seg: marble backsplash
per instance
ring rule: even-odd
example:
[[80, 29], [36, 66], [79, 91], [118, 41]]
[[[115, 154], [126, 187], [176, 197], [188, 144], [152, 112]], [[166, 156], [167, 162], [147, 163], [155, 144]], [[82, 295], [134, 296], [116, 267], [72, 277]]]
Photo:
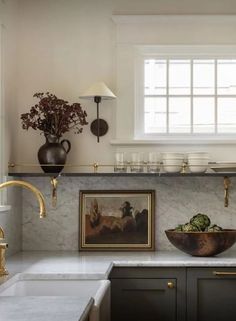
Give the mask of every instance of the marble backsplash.
[[26, 180], [36, 185], [44, 194], [46, 198], [47, 212], [47, 219], [40, 219], [38, 213], [38, 204], [33, 195], [27, 191], [22, 191], [23, 239], [23, 250], [78, 250], [78, 235], [79, 191], [96, 189], [105, 190], [128, 189], [132, 190], [139, 189], [152, 189], [156, 191], [155, 226], [156, 235], [155, 240], [157, 250], [170, 250], [174, 248], [165, 237], [164, 229], [172, 228], [178, 224], [186, 222], [196, 213], [201, 212], [208, 214], [213, 222], [226, 228], [236, 228], [236, 188], [234, 187], [236, 179], [232, 178], [232, 186], [230, 192], [230, 203], [228, 208], [224, 208], [224, 197], [223, 178], [191, 177], [108, 177], [60, 177], [58, 187], [58, 196], [57, 207], [53, 208], [51, 204], [51, 188], [49, 178], [44, 177], [36, 178], [28, 178], [27, 176]]
[[12, 187], [8, 189], [7, 203], [11, 205], [10, 210], [0, 212], [0, 225], [3, 229], [5, 233], [5, 239], [4, 241], [8, 243], [8, 248], [6, 254], [8, 256], [12, 255], [18, 252], [22, 249], [22, 192], [21, 188]]

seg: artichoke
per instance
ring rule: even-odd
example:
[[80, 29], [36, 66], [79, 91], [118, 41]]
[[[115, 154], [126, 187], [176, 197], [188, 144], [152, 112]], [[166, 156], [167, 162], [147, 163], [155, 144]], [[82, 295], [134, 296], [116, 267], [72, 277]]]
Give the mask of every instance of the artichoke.
[[180, 223], [174, 230], [178, 232], [181, 232], [183, 227], [182, 223], [181, 225]]
[[210, 227], [210, 220], [208, 216], [204, 214], [198, 213], [198, 214], [192, 217], [190, 221], [190, 223], [194, 225], [201, 231], [205, 231], [208, 227], [209, 225]]
[[223, 230], [221, 227], [215, 224], [214, 224], [210, 226], [209, 226], [207, 230], [209, 232], [218, 232]]
[[199, 230], [199, 229], [195, 224], [187, 223], [182, 226], [182, 231], [185, 232], [198, 232]]
[[179, 224], [174, 230], [178, 232], [218, 232], [223, 230], [221, 227], [215, 224], [210, 225], [211, 223], [210, 218], [205, 214], [198, 213], [198, 214], [192, 217], [189, 223], [183, 224]]

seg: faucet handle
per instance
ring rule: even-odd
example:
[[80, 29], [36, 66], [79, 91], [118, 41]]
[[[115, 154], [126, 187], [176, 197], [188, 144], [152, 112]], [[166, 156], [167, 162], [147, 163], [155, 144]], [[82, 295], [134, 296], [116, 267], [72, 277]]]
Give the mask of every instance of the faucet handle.
[[8, 243], [0, 243], [0, 249], [7, 249], [8, 247]]
[[6, 243], [0, 243], [0, 277], [3, 276], [5, 276], [9, 274], [5, 266], [6, 263], [5, 258], [5, 253], [8, 246], [8, 244]]
[[3, 229], [0, 225], [0, 240], [3, 240], [5, 238], [5, 234]]

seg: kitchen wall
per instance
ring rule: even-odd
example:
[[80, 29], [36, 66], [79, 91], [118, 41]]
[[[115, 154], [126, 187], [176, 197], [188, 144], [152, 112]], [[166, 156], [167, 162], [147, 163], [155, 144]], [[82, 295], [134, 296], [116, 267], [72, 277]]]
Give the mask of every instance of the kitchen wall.
[[[95, 81], [104, 80], [115, 94], [117, 90], [116, 77], [116, 26], [110, 17], [114, 14], [236, 14], [236, 2], [232, 0], [177, 0], [85, 0], [5, 0], [0, 2], [0, 15], [7, 12], [4, 16], [8, 30], [6, 53], [5, 98], [8, 118], [6, 125], [6, 159], [14, 162], [37, 163], [37, 150], [45, 139], [38, 132], [22, 130], [20, 122], [21, 113], [28, 111], [30, 106], [36, 102], [32, 97], [35, 92], [48, 90], [71, 102], [78, 101], [79, 94]], [[50, 184], [48, 178], [27, 179], [37, 185], [46, 196], [48, 210], [48, 218], [39, 221], [37, 204], [33, 195], [27, 191], [23, 191], [23, 246], [24, 250], [61, 249], [78, 250], [78, 194], [80, 189], [114, 189], [126, 187], [132, 189], [151, 188], [156, 190], [157, 203], [156, 212], [156, 237], [157, 249], [167, 249], [171, 248], [162, 231], [184, 221], [200, 210], [210, 215], [215, 222], [226, 227], [235, 226], [235, 191], [232, 190], [230, 207], [226, 210], [223, 206], [223, 184], [221, 178], [157, 178], [61, 178], [58, 190], [58, 205], [56, 209], [50, 208]], [[83, 134], [77, 136], [71, 133], [66, 136], [72, 141], [72, 150], [68, 159], [69, 163], [112, 162], [115, 147], [110, 144], [111, 140], [116, 138], [116, 117], [117, 101], [103, 101], [101, 108], [101, 116], [108, 121], [110, 129], [99, 145], [86, 126]], [[20, 227], [21, 207], [21, 192], [16, 192], [14, 188], [9, 199], [12, 211], [0, 215], [0, 223], [6, 230], [11, 252], [21, 249], [21, 231]], [[94, 102], [80, 101], [88, 113], [88, 121], [94, 120], [96, 112]], [[234, 155], [234, 146], [213, 146], [219, 156]], [[144, 149], [149, 151], [150, 146]]]
[[148, 177], [89, 177], [80, 177], [76, 178], [62, 177], [59, 179], [58, 192], [58, 200], [56, 208], [52, 208], [51, 203], [51, 188], [49, 178], [27, 178], [30, 182], [34, 184], [43, 191], [46, 198], [47, 208], [48, 213], [46, 219], [40, 219], [38, 213], [38, 205], [34, 196], [26, 191], [23, 191], [22, 209], [23, 215], [23, 250], [78, 250], [79, 228], [78, 220], [79, 210], [79, 190], [105, 190], [125, 189], [135, 190], [138, 189], [153, 189], [156, 193], [155, 226], [156, 236], [156, 250], [171, 250], [173, 247], [166, 238], [163, 230], [172, 228], [179, 224], [187, 222], [191, 217], [199, 212], [208, 214], [213, 222], [226, 228], [231, 228], [236, 226], [236, 188], [235, 190], [236, 179], [232, 178], [232, 188], [230, 191], [230, 207], [224, 208], [224, 197], [223, 178], [198, 178], [182, 177], [178, 178]]
[[[138, 1], [134, 0], [125, 1], [121, 0], [84, 0], [20, 0], [19, 5], [18, 46], [17, 64], [18, 68], [17, 81], [17, 102], [11, 116], [13, 140], [10, 157], [11, 161], [25, 163], [37, 163], [37, 150], [44, 141], [44, 137], [37, 132], [31, 130], [27, 132], [22, 130], [20, 122], [21, 113], [28, 111], [30, 106], [37, 101], [32, 97], [35, 92], [48, 90], [71, 102], [79, 100], [79, 95], [92, 83], [99, 80], [105, 81], [112, 90], [118, 94], [118, 99], [113, 101], [103, 101], [101, 107], [101, 116], [109, 122], [109, 133], [101, 139], [101, 143], [97, 144], [96, 139], [91, 133], [88, 125], [81, 136], [70, 133], [66, 136], [72, 141], [72, 149], [68, 158], [68, 163], [90, 163], [96, 161], [103, 163], [112, 163], [115, 147], [110, 144], [111, 140], [117, 138], [115, 133], [127, 132], [123, 129], [126, 119], [132, 119], [133, 115], [132, 106], [127, 105], [125, 112], [117, 119], [116, 114], [120, 107], [119, 100], [122, 102], [116, 82], [117, 71], [116, 56], [116, 26], [111, 18], [113, 14], [236, 14], [236, 3], [232, 0], [223, 1], [217, 0], [200, 1], [190, 0], [157, 0]], [[211, 151], [215, 157], [222, 160], [222, 157], [233, 159], [235, 155], [233, 146], [207, 146], [202, 147]], [[158, 151], [165, 149], [170, 150], [178, 149], [185, 150], [199, 150], [202, 146], [167, 146], [163, 147], [157, 146], [143, 147], [144, 152], [154, 148]], [[95, 103], [85, 100], [80, 101], [88, 113], [88, 120], [92, 121], [96, 116]], [[183, 37], [182, 42], [186, 40], [198, 42], [205, 33], [203, 29], [198, 34], [195, 29], [194, 36]], [[224, 34], [224, 43], [227, 43], [228, 34]], [[209, 39], [215, 39], [215, 34], [211, 36], [207, 33]], [[180, 36], [176, 41], [173, 33], [173, 41], [181, 42]], [[174, 33], [175, 28], [170, 28]], [[223, 148], [226, 153], [221, 153]], [[172, 40], [168, 39], [168, 43]]]
[[[11, 143], [13, 138], [11, 129], [16, 119], [9, 117], [16, 112], [16, 98], [17, 94], [16, 85], [16, 76], [17, 72], [16, 70], [17, 42], [18, 10], [18, 1], [10, 0], [8, 1], [0, 1], [0, 21], [1, 41], [0, 45], [1, 73], [1, 81], [2, 93], [1, 101], [5, 110], [3, 113], [3, 117], [5, 122], [5, 142], [4, 146], [5, 152], [0, 161], [5, 161], [6, 166], [9, 158], [10, 149], [12, 145]], [[6, 202], [12, 206], [9, 210], [5, 211], [0, 206], [0, 224], [3, 228], [5, 232], [6, 241], [9, 245], [7, 252], [7, 256], [20, 251], [22, 244], [22, 232], [21, 225], [22, 221], [21, 210], [22, 206], [21, 201], [21, 190], [17, 188], [12, 188], [7, 191]], [[6, 167], [6, 174], [7, 172], [7, 166]]]

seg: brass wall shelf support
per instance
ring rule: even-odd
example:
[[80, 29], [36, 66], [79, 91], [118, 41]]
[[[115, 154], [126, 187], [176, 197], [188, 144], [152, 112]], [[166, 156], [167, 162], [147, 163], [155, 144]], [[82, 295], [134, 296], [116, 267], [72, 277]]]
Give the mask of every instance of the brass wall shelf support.
[[230, 178], [227, 176], [225, 176], [224, 179], [224, 207], [228, 207], [229, 205], [229, 190], [231, 183]]
[[51, 177], [51, 180], [50, 180], [52, 188], [52, 207], [56, 207], [57, 203], [57, 189], [58, 181], [57, 177]]
[[98, 163], [94, 163], [93, 165], [94, 171], [94, 173], [97, 173], [99, 165]]

